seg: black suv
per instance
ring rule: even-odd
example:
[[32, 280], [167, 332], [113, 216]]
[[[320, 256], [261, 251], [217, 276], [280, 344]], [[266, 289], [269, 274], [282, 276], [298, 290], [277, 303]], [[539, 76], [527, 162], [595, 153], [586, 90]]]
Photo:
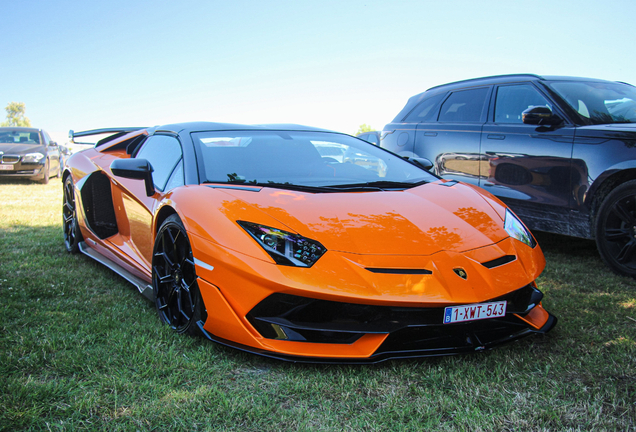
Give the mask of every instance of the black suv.
[[583, 78], [543, 76], [524, 74], [480, 78], [437, 86], [411, 98], [394, 120], [384, 127], [380, 146], [404, 156], [426, 158], [433, 162], [435, 173], [443, 177], [477, 185], [492, 193], [510, 206], [532, 230], [544, 231], [591, 239], [595, 237], [602, 259], [617, 273], [636, 277], [636, 87], [625, 83]]

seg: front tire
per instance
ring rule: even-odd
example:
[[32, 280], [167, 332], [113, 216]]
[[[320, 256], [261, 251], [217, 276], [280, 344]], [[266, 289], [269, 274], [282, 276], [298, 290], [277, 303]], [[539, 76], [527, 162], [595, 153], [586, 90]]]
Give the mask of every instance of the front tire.
[[43, 178], [39, 180], [39, 183], [44, 184], [46, 184], [45, 185], [49, 183], [50, 173], [50, 163], [48, 159], [47, 158], [43, 171]]
[[186, 231], [179, 217], [175, 214], [168, 217], [161, 226], [156, 237], [152, 263], [152, 280], [156, 306], [160, 319], [178, 333], [198, 334], [199, 330], [197, 323], [201, 321], [205, 322], [207, 315], [199, 290], [192, 251]]
[[636, 278], [636, 179], [620, 185], [607, 195], [600, 206], [596, 221], [596, 241], [598, 249], [603, 260], [610, 268], [615, 273]]

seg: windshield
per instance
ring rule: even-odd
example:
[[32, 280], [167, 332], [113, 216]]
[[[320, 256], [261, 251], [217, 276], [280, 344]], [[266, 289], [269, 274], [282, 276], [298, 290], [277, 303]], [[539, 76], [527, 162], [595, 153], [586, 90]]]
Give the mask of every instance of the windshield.
[[621, 83], [599, 82], [578, 82], [554, 81], [547, 84], [558, 94], [576, 111], [591, 124], [636, 123], [636, 87]]
[[395, 155], [376, 147], [369, 143], [343, 134], [320, 132], [286, 131], [218, 131], [192, 133], [193, 140], [200, 156], [202, 182], [260, 184], [281, 184], [316, 187], [331, 187], [341, 185], [365, 185], [375, 182], [386, 184], [394, 182], [414, 185], [421, 182], [438, 180], [433, 175], [407, 162]]
[[23, 144], [40, 144], [40, 138], [38, 132], [28, 132], [17, 130], [11, 130], [9, 131], [0, 131], [0, 143]]

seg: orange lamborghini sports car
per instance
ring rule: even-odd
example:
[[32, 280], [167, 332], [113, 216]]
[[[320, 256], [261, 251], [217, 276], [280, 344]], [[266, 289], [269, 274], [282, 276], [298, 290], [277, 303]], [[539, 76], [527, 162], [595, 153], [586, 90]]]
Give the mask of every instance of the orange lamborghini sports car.
[[430, 161], [404, 158], [346, 134], [294, 125], [249, 126], [213, 123], [185, 123], [149, 128], [104, 129], [72, 133], [72, 137], [104, 134], [94, 147], [70, 156], [63, 174], [64, 196], [63, 209], [65, 246], [70, 253], [82, 252], [126, 278], [155, 303], [160, 319], [179, 333], [200, 334], [218, 343], [265, 356], [292, 361], [366, 363], [395, 358], [435, 356], [477, 351], [553, 328], [557, 320], [541, 306], [542, 294], [534, 283], [546, 264], [542, 251], [523, 223], [494, 196], [473, 186], [441, 179], [425, 170]]

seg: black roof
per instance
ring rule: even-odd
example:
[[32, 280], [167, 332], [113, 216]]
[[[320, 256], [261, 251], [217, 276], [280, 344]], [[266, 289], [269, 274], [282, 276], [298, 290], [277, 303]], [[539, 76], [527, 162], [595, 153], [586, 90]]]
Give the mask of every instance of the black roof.
[[447, 83], [432, 87], [421, 93], [412, 96], [404, 107], [391, 122], [399, 122], [420, 102], [429, 95], [451, 90], [495, 84], [534, 81], [569, 81], [592, 82], [603, 82], [608, 83], [613, 81], [591, 78], [564, 76], [525, 74], [511, 74], [505, 75], [488, 76], [458, 81]]
[[590, 78], [566, 76], [547, 75], [525, 74], [511, 74], [507, 75], [499, 75], [476, 78], [464, 80], [443, 84], [429, 88], [427, 91], [443, 87], [449, 87], [453, 86], [461, 87], [469, 85], [482, 85], [506, 82], [529, 81], [542, 81], [546, 80], [555, 81], [575, 81], [588, 82], [592, 81], [597, 82], [611, 82], [606, 80]]

